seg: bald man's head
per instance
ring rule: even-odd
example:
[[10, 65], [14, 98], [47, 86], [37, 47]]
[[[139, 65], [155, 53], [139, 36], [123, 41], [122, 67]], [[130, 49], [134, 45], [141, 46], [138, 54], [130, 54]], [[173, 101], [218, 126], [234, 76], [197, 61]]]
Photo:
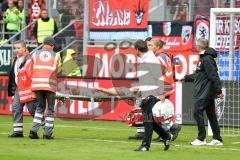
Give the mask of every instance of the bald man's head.
[[208, 46], [208, 40], [204, 38], [200, 38], [197, 43], [197, 50], [200, 51], [205, 50]]

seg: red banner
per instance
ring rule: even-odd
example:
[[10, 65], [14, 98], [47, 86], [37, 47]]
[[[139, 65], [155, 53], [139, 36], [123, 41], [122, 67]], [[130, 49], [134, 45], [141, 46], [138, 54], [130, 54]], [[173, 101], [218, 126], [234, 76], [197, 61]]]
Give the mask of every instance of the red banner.
[[[111, 102], [95, 102], [93, 106], [91, 102], [85, 101], [67, 100], [64, 104], [56, 100], [55, 112], [55, 116], [61, 118], [76, 118], [91, 119], [114, 120], [126, 120], [126, 116], [133, 107], [133, 102], [129, 103], [127, 100], [115, 101], [113, 105]], [[131, 83], [137, 82], [134, 80], [126, 80], [95, 79], [73, 78], [58, 78], [58, 91], [62, 93], [69, 93], [69, 89], [74, 86], [74, 88], [83, 87], [91, 87], [98, 86], [106, 88], [117, 87], [122, 86], [131, 87]], [[1, 86], [0, 103], [0, 114], [11, 114], [11, 108], [12, 98], [7, 96], [7, 88], [8, 76], [1, 76], [0, 82]], [[29, 115], [26, 107], [24, 107], [24, 115]]]
[[189, 51], [179, 51], [175, 52], [169, 52], [169, 53], [173, 54], [175, 66], [175, 78], [177, 79], [182, 78], [186, 75], [194, 73], [196, 71], [196, 67], [199, 59], [199, 54], [197, 52]]
[[[28, 0], [28, 15], [30, 15], [29, 18], [30, 18], [29, 20], [29, 24], [38, 19], [41, 13], [41, 9], [45, 9], [45, 4], [44, 0]], [[28, 32], [30, 36], [31, 34], [32, 36], [32, 33], [34, 26], [32, 26]]]
[[109, 30], [115, 29], [119, 30], [128, 29], [147, 29], [148, 13], [148, 0], [120, 0], [122, 1], [116, 0], [90, 0], [90, 19], [89, 26], [90, 24], [90, 29], [105, 30]]
[[[64, 104], [56, 100], [55, 111], [55, 116], [59, 118], [73, 118], [88, 119], [111, 120], [119, 120], [124, 121], [132, 108], [135, 103], [127, 100], [115, 101], [114, 103], [110, 102], [94, 102], [94, 104], [88, 101], [66, 100]], [[122, 79], [111, 80], [109, 79], [100, 79], [68, 78], [58, 78], [58, 91], [62, 93], [69, 93], [70, 88], [90, 87], [99, 86], [105, 88], [118, 87], [123, 86], [127, 87], [131, 87], [131, 84], [136, 82], [136, 80]], [[3, 87], [1, 91], [1, 95], [0, 114], [11, 114], [10, 106], [12, 102], [11, 101], [11, 97], [7, 97], [7, 84], [8, 76], [1, 76], [1, 80], [5, 81], [0, 81]], [[24, 107], [24, 115], [29, 115], [26, 107]], [[175, 103], [175, 95], [171, 97], [172, 102]]]
[[[126, 73], [134, 72], [137, 66], [131, 66], [125, 62], [132, 62], [137, 63], [136, 55], [133, 49], [125, 49], [119, 50], [121, 57], [114, 58], [114, 51], [107, 51], [102, 48], [88, 48], [89, 52], [88, 51], [89, 55], [93, 55], [92, 57], [93, 59], [89, 65], [90, 66], [94, 66], [96, 62], [95, 57], [101, 57], [102, 61], [104, 58], [104, 67], [106, 68], [102, 74], [101, 72], [101, 77], [105, 77], [115, 75], [115, 77], [125, 77], [125, 78], [112, 79], [108, 78], [97, 79], [91, 78], [92, 79], [80, 78], [58, 78], [58, 91], [64, 93], [68, 93], [71, 87], [77, 88], [81, 86], [89, 87], [98, 86], [106, 88], [116, 87], [121, 86], [131, 87], [132, 83], [136, 82], [136, 79], [127, 79]], [[107, 120], [125, 120], [127, 113], [132, 109], [132, 104], [129, 105], [127, 101], [121, 101], [115, 102], [112, 106], [111, 102], [99, 102], [92, 105], [91, 102], [70, 100], [66, 100], [65, 104], [60, 103], [56, 103], [55, 113], [57, 117], [70, 118], [102, 119]], [[195, 71], [199, 55], [191, 51], [170, 52], [174, 55], [174, 59], [176, 66], [176, 71], [175, 69], [176, 78], [180, 78]], [[11, 114], [10, 106], [11, 102], [11, 97], [7, 97], [7, 86], [8, 76], [1, 76], [0, 83], [1, 88], [0, 101], [0, 114]], [[124, 66], [124, 67], [113, 72], [112, 72], [110, 64], [115, 64], [118, 68]], [[28, 114], [26, 107], [24, 110], [24, 114]], [[129, 77], [135, 77], [134, 74]]]
[[91, 77], [120, 78], [136, 78], [137, 61], [138, 59], [136, 55], [136, 51], [132, 48], [126, 49], [119, 49], [107, 50], [103, 48], [99, 48], [96, 47], [92, 48], [88, 48], [87, 54], [88, 63], [87, 61], [88, 67], [87, 72], [85, 76], [86, 77]]
[[[137, 73], [133, 72], [137, 70], [138, 57], [137, 59], [136, 53], [133, 48], [128, 49], [124, 50], [122, 50], [124, 49], [107, 51], [103, 48], [99, 48], [95, 47], [97, 48], [88, 48], [88, 68], [87, 72], [85, 76], [88, 77], [100, 77], [111, 78], [109, 77], [118, 78], [136, 78], [136, 74]], [[163, 52], [170, 53], [174, 56], [176, 70], [175, 71], [176, 78], [181, 78], [187, 74], [191, 74], [195, 71], [196, 67], [199, 57], [198, 53], [190, 50], [186, 51], [172, 51], [166, 50]], [[120, 53], [118, 54], [115, 53]]]

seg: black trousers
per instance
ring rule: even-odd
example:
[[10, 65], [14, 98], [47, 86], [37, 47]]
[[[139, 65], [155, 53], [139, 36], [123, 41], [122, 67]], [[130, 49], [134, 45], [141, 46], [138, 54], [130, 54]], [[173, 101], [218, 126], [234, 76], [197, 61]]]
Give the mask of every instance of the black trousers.
[[206, 137], [206, 131], [204, 122], [204, 118], [203, 114], [205, 110], [210, 123], [211, 129], [212, 127], [213, 134], [213, 138], [218, 140], [221, 141], [222, 141], [222, 137], [220, 135], [220, 130], [218, 122], [215, 111], [215, 104], [214, 99], [197, 99], [199, 100], [195, 100], [194, 117], [197, 123], [198, 129], [198, 135], [197, 139], [201, 140], [202, 142]]
[[153, 131], [154, 131], [164, 140], [169, 139], [170, 137], [170, 133], [164, 129], [164, 128], [161, 123], [157, 122], [154, 121], [152, 111], [153, 106], [155, 105], [158, 100], [153, 96], [150, 96], [143, 100], [143, 101], [140, 107], [141, 107], [143, 116], [145, 130], [144, 137], [142, 143], [143, 147], [144, 146], [150, 147], [152, 138]]

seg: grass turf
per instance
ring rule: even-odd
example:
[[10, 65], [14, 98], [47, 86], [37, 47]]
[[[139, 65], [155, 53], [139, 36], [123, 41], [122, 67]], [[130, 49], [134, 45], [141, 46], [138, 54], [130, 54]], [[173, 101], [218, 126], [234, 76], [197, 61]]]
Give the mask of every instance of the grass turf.
[[[195, 139], [197, 130], [195, 126], [183, 126], [180, 134], [177, 140], [173, 143], [168, 151], [163, 151], [163, 147], [162, 143], [157, 143], [153, 142], [149, 152], [140, 153], [132, 151], [142, 142], [140, 141], [133, 141], [127, 140], [128, 136], [135, 134], [135, 128], [128, 128], [125, 123], [121, 122], [103, 121], [80, 121], [57, 119], [55, 121], [54, 135], [56, 139], [52, 140], [32, 140], [28, 138], [29, 127], [31, 126], [32, 118], [28, 117], [24, 117], [24, 129], [25, 137], [16, 139], [6, 137], [12, 132], [12, 121], [11, 116], [0, 116], [0, 159], [3, 160], [66, 160], [92, 160], [96, 159], [107, 160], [122, 160], [126, 159], [130, 160], [145, 159], [152, 159], [183, 160], [193, 159], [196, 160], [211, 160], [216, 159], [221, 160], [232, 159], [230, 160], [239, 159], [240, 147], [240, 138], [238, 137], [224, 137], [224, 146], [212, 147], [214, 146], [206, 146], [196, 147], [190, 145], [190, 141]], [[42, 134], [42, 128], [39, 133], [40, 137]], [[210, 141], [212, 137], [208, 137], [208, 141]], [[239, 142], [235, 144], [231, 144], [234, 142]], [[157, 136], [155, 133], [153, 137]]]

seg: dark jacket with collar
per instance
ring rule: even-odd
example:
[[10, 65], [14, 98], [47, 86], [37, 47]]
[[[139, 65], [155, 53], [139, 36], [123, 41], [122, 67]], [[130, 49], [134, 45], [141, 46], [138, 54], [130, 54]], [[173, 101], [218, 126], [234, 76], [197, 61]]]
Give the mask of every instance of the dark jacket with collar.
[[[15, 65], [18, 58], [17, 59], [17, 55], [14, 60], [11, 68], [9, 73], [8, 88], [8, 96], [14, 96], [15, 92], [17, 88], [17, 85], [15, 81]], [[28, 59], [31, 58], [31, 54], [30, 56], [28, 49], [25, 53], [23, 62], [20, 64], [19, 68], [21, 69], [25, 64]]]
[[191, 75], [185, 76], [185, 82], [192, 81], [194, 82], [194, 98], [197, 99], [215, 99], [217, 95], [221, 94], [222, 92], [222, 86], [218, 73], [217, 65], [215, 59], [213, 59], [217, 57], [217, 51], [212, 48], [208, 47], [207, 49], [206, 47], [204, 54], [202, 54], [200, 55], [200, 59], [198, 63], [196, 73]]
[[9, 73], [8, 88], [8, 96], [14, 96], [16, 89], [17, 89], [17, 85], [15, 81], [15, 75], [14, 71], [15, 65], [17, 58], [18, 57], [16, 57], [13, 62], [13, 64], [11, 68]]

